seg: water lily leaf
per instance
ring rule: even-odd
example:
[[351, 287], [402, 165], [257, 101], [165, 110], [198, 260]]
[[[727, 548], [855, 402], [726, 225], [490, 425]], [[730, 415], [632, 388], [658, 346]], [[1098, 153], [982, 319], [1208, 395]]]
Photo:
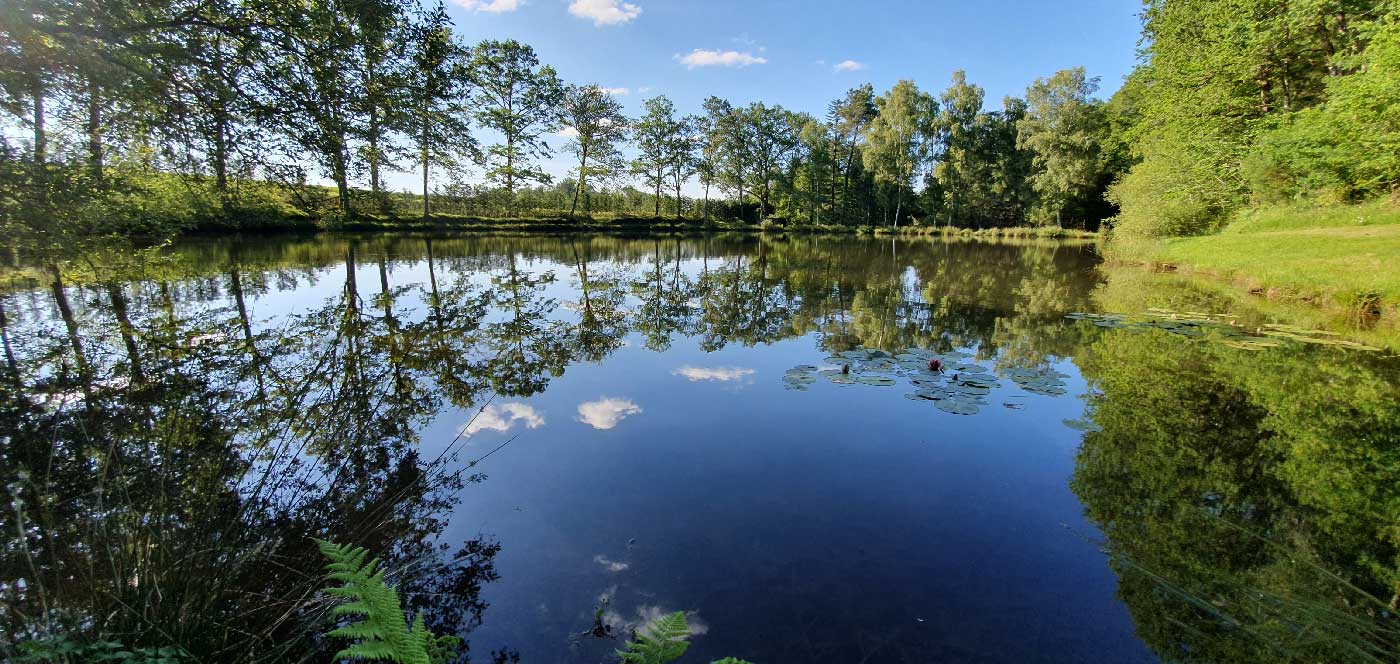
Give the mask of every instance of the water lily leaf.
[[843, 365], [849, 362], [849, 358], [841, 356], [831, 356], [823, 359], [824, 364], [830, 364]]
[[977, 413], [979, 409], [978, 406], [954, 400], [943, 400], [934, 402], [934, 406], [945, 412], [962, 415], [972, 415]]
[[896, 384], [894, 380], [888, 377], [880, 376], [863, 375], [856, 378], [857, 381], [864, 384], [878, 386], [891, 386]]
[[969, 383], [958, 383], [948, 386], [953, 390], [959, 393], [975, 395], [984, 395], [990, 393], [990, 388], [982, 385]]
[[1084, 432], [1101, 432], [1105, 429], [1099, 425], [1089, 420], [1083, 419], [1067, 419], [1062, 422], [1069, 428]]
[[790, 373], [784, 375], [783, 380], [788, 383], [793, 384], [809, 384], [815, 382], [816, 380], [815, 376], [807, 373]]
[[792, 372], [809, 372], [816, 371], [818, 367], [811, 365], [798, 365], [787, 371]]

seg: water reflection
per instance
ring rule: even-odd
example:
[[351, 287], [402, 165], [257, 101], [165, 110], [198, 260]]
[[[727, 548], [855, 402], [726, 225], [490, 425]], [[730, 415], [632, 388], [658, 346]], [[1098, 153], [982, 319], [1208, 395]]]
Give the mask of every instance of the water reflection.
[[[1067, 477], [1088, 518], [1081, 536], [1101, 540], [1138, 638], [1161, 659], [1201, 661], [1393, 661], [1400, 541], [1400, 372], [1393, 357], [1314, 347], [1250, 351], [1144, 329], [1106, 329], [1066, 313], [1182, 303], [1169, 283], [1101, 272], [1091, 248], [1059, 244], [900, 243], [809, 238], [703, 238], [328, 236], [318, 238], [190, 243], [157, 262], [96, 269], [4, 295], [3, 477], [16, 506], [3, 515], [3, 629], [12, 641], [56, 632], [120, 640], [132, 646], [179, 644], [204, 661], [326, 661], [315, 537], [364, 546], [386, 559], [401, 587], [438, 632], [490, 633], [487, 658], [506, 659], [516, 647], [542, 661], [602, 657], [617, 642], [572, 639], [596, 622], [591, 603], [608, 584], [597, 620], [614, 636], [665, 607], [701, 608], [710, 627], [695, 656], [740, 654], [751, 660], [1073, 661], [1092, 651], [1122, 662], [1149, 658], [1124, 630], [1095, 632], [1017, 598], [1038, 586], [1055, 601], [1111, 612], [1091, 587], [1057, 588], [1051, 574], [1089, 574], [1098, 554], [1046, 541], [1039, 507], [1057, 503]], [[958, 370], [914, 391], [968, 393], [985, 408], [960, 421], [901, 398], [908, 391], [827, 385], [815, 378], [826, 356], [851, 360], [858, 374], [912, 376], [936, 357]], [[526, 525], [477, 514], [477, 495], [507, 495]], [[479, 463], [522, 432], [532, 439], [513, 466]], [[492, 583], [510, 585], [503, 628], [487, 619]], [[1071, 467], [1045, 440], [1077, 436], [1064, 423], [1086, 432]], [[930, 429], [957, 454], [925, 469]], [[550, 447], [572, 434], [608, 436], [610, 446]], [[945, 484], [900, 485], [909, 470], [937, 474]], [[606, 475], [622, 459], [632, 459], [650, 475]], [[1017, 576], [1021, 587], [991, 593], [993, 575]], [[502, 581], [496, 562], [516, 554], [516, 578]], [[630, 509], [600, 514], [604, 494], [619, 496]], [[513, 478], [503, 489], [484, 482], [487, 470]], [[775, 393], [783, 382], [814, 386], [809, 393]], [[796, 363], [814, 380], [777, 378]], [[1025, 559], [1024, 573], [988, 567]], [[992, 390], [1028, 391], [1022, 401]]]

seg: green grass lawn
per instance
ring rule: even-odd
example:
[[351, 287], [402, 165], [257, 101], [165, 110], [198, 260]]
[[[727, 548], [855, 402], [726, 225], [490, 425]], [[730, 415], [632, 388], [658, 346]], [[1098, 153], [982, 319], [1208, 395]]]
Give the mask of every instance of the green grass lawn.
[[1253, 289], [1268, 291], [1270, 295], [1310, 299], [1351, 307], [1369, 300], [1384, 308], [1394, 309], [1400, 302], [1400, 206], [1385, 201], [1362, 205], [1307, 209], [1289, 208], [1267, 208], [1242, 214], [1218, 235], [1170, 239], [1150, 245], [1135, 247], [1133, 253], [1150, 261], [1173, 265], [1185, 271], [1206, 273], [1230, 279]]

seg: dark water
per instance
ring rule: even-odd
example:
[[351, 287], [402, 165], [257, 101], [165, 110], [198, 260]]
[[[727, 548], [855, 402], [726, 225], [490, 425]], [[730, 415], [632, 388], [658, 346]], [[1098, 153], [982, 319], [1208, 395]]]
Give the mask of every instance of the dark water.
[[[371, 547], [435, 629], [466, 634], [473, 661], [517, 654], [522, 662], [605, 661], [622, 640], [588, 634], [597, 619], [618, 636], [661, 612], [687, 610], [695, 634], [687, 662], [736, 655], [757, 662], [1395, 661], [1400, 497], [1400, 368], [1392, 355], [1324, 344], [1266, 324], [1276, 321], [1205, 289], [1140, 274], [1119, 276], [1102, 269], [1092, 246], [835, 240], [531, 238], [364, 236], [189, 243], [164, 258], [71, 277], [59, 300], [51, 288], [21, 289], [4, 297], [8, 337], [22, 377], [5, 388], [7, 485], [34, 513], [6, 516], [5, 618], [14, 641], [36, 633], [36, 614], [78, 633], [97, 631], [128, 643], [176, 642], [206, 660], [321, 658], [334, 647], [313, 636], [320, 565], [309, 536]], [[937, 356], [972, 387], [920, 369]], [[1127, 321], [1065, 316], [1107, 310], [1136, 315]]]

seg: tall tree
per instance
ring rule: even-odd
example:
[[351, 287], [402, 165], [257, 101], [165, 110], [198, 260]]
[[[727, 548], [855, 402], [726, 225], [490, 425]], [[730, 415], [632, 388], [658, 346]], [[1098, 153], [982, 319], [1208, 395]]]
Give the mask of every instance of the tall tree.
[[869, 83], [849, 90], [845, 96], [830, 103], [826, 119], [831, 134], [837, 158], [832, 162], [833, 174], [831, 181], [831, 203], [834, 209], [838, 206], [837, 181], [841, 184], [839, 204], [843, 216], [849, 216], [852, 178], [863, 163], [859, 158], [862, 153], [863, 142], [870, 124], [877, 115], [873, 89]]
[[1098, 79], [1086, 77], [1084, 67], [1058, 71], [1050, 79], [1037, 79], [1027, 90], [1027, 113], [1018, 124], [1018, 146], [1033, 151], [1035, 170], [1031, 180], [1039, 199], [1037, 212], [1043, 222], [1053, 218], [1057, 225], [1061, 225], [1061, 214], [1072, 206], [1082, 209], [1084, 201], [1091, 196], [1098, 182], [1101, 161], [1100, 138], [1103, 119], [1102, 104], [1092, 97], [1098, 86]]
[[351, 141], [355, 127], [355, 105], [363, 96], [362, 82], [346, 64], [348, 58], [357, 57], [359, 46], [355, 28], [339, 0], [309, 0], [300, 3], [257, 2], [249, 19], [262, 27], [253, 43], [259, 50], [255, 97], [260, 118], [263, 122], [273, 126], [308, 158], [321, 167], [323, 172], [336, 185], [337, 205], [342, 214], [350, 212]]
[[477, 144], [470, 131], [468, 102], [470, 89], [465, 49], [454, 39], [444, 6], [439, 2], [433, 8], [420, 11], [409, 31], [409, 67], [404, 78], [408, 103], [400, 116], [403, 128], [415, 144], [416, 160], [421, 170], [423, 218], [426, 222], [430, 215], [430, 170], [433, 165], [450, 169], [455, 168], [463, 155], [479, 156]]
[[667, 148], [671, 182], [674, 188], [677, 220], [683, 217], [682, 184], [697, 172], [698, 166], [697, 150], [703, 139], [700, 133], [700, 119], [696, 116], [684, 116], [677, 121], [676, 130]]
[[751, 167], [748, 171], [751, 178], [750, 188], [758, 194], [760, 201], [760, 218], [769, 214], [773, 180], [785, 169], [786, 161], [798, 144], [798, 132], [801, 128], [794, 126], [791, 113], [779, 106], [769, 107], [756, 101], [743, 110], [741, 117], [747, 129], [746, 133], [750, 138], [750, 149]]
[[477, 107], [477, 119], [482, 125], [499, 133], [503, 142], [491, 145], [485, 152], [487, 180], [503, 185], [510, 202], [514, 206], [517, 188], [522, 184], [550, 182], [551, 177], [531, 161], [548, 156], [549, 147], [543, 136], [557, 129], [560, 121], [560, 108], [563, 98], [563, 88], [553, 67], [541, 66], [533, 48], [513, 40], [503, 41], [484, 41], [474, 48], [469, 77], [475, 88], [473, 100]]
[[876, 99], [878, 114], [866, 132], [867, 143], [863, 155], [865, 166], [874, 173], [877, 180], [893, 187], [895, 194], [895, 208], [892, 223], [897, 227], [902, 208], [904, 190], [910, 187], [915, 172], [927, 159], [934, 136], [934, 121], [938, 103], [928, 94], [918, 90], [912, 81], [901, 80], [888, 93]]
[[[610, 178], [620, 170], [622, 158], [619, 145], [627, 138], [628, 122], [622, 111], [621, 104], [609, 93], [596, 85], [583, 86], [570, 86], [566, 92], [563, 105], [564, 122], [571, 131], [569, 149], [579, 161], [575, 171], [575, 188], [570, 210], [571, 217], [576, 214], [580, 198], [586, 197], [589, 177]], [[585, 200], [585, 211], [591, 211], [590, 206]]]
[[642, 177], [644, 183], [654, 192], [654, 214], [660, 217], [661, 189], [666, 184], [668, 171], [673, 165], [674, 144], [682, 129], [680, 122], [676, 117], [673, 103], [664, 96], [658, 96], [644, 101], [645, 113], [633, 123], [637, 153], [632, 165], [633, 171]]
[[743, 110], [734, 108], [728, 101], [711, 96], [704, 101], [707, 135], [707, 147], [710, 151], [715, 180], [724, 188], [735, 191], [740, 218], [744, 218], [745, 194], [753, 148], [751, 125], [744, 121]]
[[345, 10], [353, 24], [358, 45], [357, 56], [348, 63], [355, 67], [361, 94], [355, 104], [358, 116], [357, 132], [363, 140], [359, 153], [367, 168], [372, 198], [381, 211], [387, 211], [389, 202], [383, 187], [382, 169], [392, 168], [393, 148], [389, 135], [393, 124], [392, 119], [403, 91], [403, 45], [408, 39], [403, 0], [357, 0], [346, 4]]

